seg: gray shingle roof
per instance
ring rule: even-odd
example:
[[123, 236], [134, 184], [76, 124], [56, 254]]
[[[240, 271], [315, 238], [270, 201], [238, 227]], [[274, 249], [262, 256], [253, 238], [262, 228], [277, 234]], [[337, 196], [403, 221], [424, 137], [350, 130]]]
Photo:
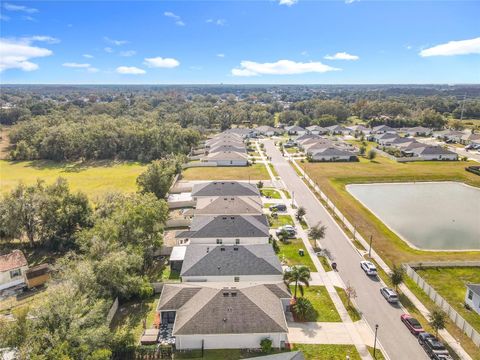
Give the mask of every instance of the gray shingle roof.
[[275, 354], [263, 356], [261, 356], [253, 358], [248, 358], [246, 359], [267, 360], [305, 360], [305, 358], [302, 352], [300, 351], [293, 351], [291, 352], [286, 352]]
[[258, 245], [235, 245], [223, 246], [201, 245], [188, 245], [186, 251], [181, 272], [181, 276], [231, 276], [254, 275], [282, 275], [282, 268], [279, 260], [272, 248], [271, 244], [260, 244]]
[[220, 215], [218, 216], [208, 216], [194, 217], [189, 231], [180, 232], [177, 236], [179, 238], [218, 238], [265, 237], [269, 237], [269, 230], [268, 221], [265, 215], [245, 216], [233, 215], [225, 216]]
[[257, 196], [244, 196], [240, 197], [236, 196], [220, 196], [216, 197], [204, 197], [197, 200], [196, 208], [187, 210], [184, 214], [187, 215], [260, 215], [263, 213], [261, 199]]
[[222, 161], [223, 160], [227, 161], [246, 160], [248, 159], [248, 155], [245, 153], [233, 151], [220, 151], [216, 152], [210, 153], [208, 155], [203, 158], [204, 159], [209, 161], [212, 160], [218, 160]]
[[242, 153], [246, 153], [247, 151], [245, 147], [237, 145], [227, 144], [222, 143], [221, 145], [216, 145], [211, 147], [208, 151], [210, 154], [218, 152], [224, 152], [229, 151]]
[[480, 284], [467, 284], [467, 288], [471, 290], [471, 291], [479, 296], [480, 296]]
[[[278, 333], [284, 333], [288, 331], [282, 304], [279, 297], [264, 285], [253, 285], [236, 283], [236, 288], [223, 288], [218, 284], [208, 283], [204, 285], [183, 283], [184, 284], [165, 284], [159, 301], [158, 310], [172, 310], [165, 307], [164, 292], [169, 296], [173, 293], [181, 294], [183, 289], [195, 289], [190, 298], [183, 305], [176, 309], [176, 314], [173, 335], [216, 334]], [[177, 303], [174, 296], [166, 302]], [[281, 283], [275, 286], [285, 286]], [[172, 289], [170, 288], [178, 288], [182, 290]]]
[[418, 147], [412, 151], [421, 155], [445, 155], [456, 154], [451, 151], [447, 150], [440, 146], [427, 146], [423, 147]]
[[312, 155], [321, 154], [321, 155], [336, 156], [356, 156], [353, 153], [346, 151], [333, 147], [329, 147], [321, 149], [323, 148], [309, 150], [309, 151]]
[[251, 184], [243, 182], [229, 181], [213, 181], [215, 182], [202, 183], [194, 185], [192, 191], [192, 197], [207, 196], [261, 196], [258, 188], [255, 184]]

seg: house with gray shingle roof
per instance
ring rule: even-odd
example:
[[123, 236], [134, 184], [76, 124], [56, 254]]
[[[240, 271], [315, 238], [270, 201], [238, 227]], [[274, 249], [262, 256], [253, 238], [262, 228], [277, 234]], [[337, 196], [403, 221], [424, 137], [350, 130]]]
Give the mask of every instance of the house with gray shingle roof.
[[236, 283], [234, 288], [231, 283], [196, 283], [164, 284], [157, 308], [162, 326], [168, 324], [173, 327], [172, 335], [175, 339], [175, 345], [177, 349], [196, 349], [259, 348], [261, 340], [265, 338], [271, 339], [274, 348], [281, 348], [287, 340], [288, 329], [285, 314], [291, 296], [282, 281], [268, 286], [262, 284]]
[[421, 147], [417, 147], [410, 150], [411, 153], [415, 156], [421, 157], [423, 161], [424, 160], [458, 160], [458, 154], [455, 153], [440, 146], [425, 146]]
[[234, 196], [217, 196], [215, 197], [203, 197], [197, 200], [194, 209], [189, 209], [184, 212], [184, 216], [188, 217], [197, 216], [228, 215], [259, 215], [263, 214], [261, 198], [258, 196], [244, 196], [240, 197]]
[[200, 183], [194, 185], [192, 191], [191, 195], [194, 200], [196, 200], [202, 197], [227, 196], [260, 196], [260, 192], [258, 188], [255, 184], [251, 184], [246, 182], [230, 181], [214, 181], [210, 182]]
[[261, 282], [282, 281], [283, 277], [282, 267], [278, 258], [275, 253], [271, 244], [259, 244], [255, 245], [187, 245], [180, 274], [183, 282], [238, 282], [242, 281], [255, 282]]
[[465, 302], [469, 307], [480, 315], [480, 284], [467, 284], [467, 289], [465, 297]]
[[317, 125], [311, 125], [313, 126], [309, 126], [305, 129], [307, 130], [309, 134], [318, 135], [328, 134], [328, 129], [325, 128]]
[[217, 166], [248, 166], [248, 155], [244, 152], [231, 151], [227, 150], [228, 151], [220, 151], [209, 154], [203, 157], [201, 157], [201, 161], [206, 162], [213, 162], [217, 164]]
[[192, 221], [189, 230], [180, 232], [176, 234], [177, 243], [180, 245], [191, 244], [253, 244], [264, 244], [268, 243], [269, 237], [269, 226], [266, 216], [262, 215], [247, 216], [235, 215], [201, 216], [195, 216]]
[[312, 161], [320, 161], [324, 162], [331, 161], [355, 161], [357, 158], [356, 154], [352, 152], [340, 149], [334, 146], [329, 146], [322, 148], [310, 148], [308, 152], [309, 156], [310, 156]]

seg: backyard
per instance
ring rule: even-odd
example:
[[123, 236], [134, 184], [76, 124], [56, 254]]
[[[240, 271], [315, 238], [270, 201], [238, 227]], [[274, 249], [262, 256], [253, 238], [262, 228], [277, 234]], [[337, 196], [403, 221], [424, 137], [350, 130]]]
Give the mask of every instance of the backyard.
[[267, 170], [264, 164], [258, 163], [260, 164], [255, 164], [245, 167], [206, 167], [190, 168], [183, 171], [182, 176], [184, 180], [267, 180], [270, 178]]
[[[281, 261], [285, 261], [288, 266], [300, 265], [304, 265], [308, 267], [312, 271], [317, 271], [310, 256], [306, 250], [304, 245], [301, 239], [290, 239], [287, 243], [281, 241], [277, 241], [280, 250], [278, 256]], [[304, 252], [304, 256], [299, 255], [299, 251], [301, 248]]]

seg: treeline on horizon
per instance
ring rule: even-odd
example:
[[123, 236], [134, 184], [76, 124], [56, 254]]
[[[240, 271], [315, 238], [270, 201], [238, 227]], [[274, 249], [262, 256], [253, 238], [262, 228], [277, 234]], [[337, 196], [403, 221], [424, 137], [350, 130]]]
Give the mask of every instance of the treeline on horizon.
[[394, 127], [407, 127], [420, 125], [436, 129], [440, 129], [446, 126], [448, 118], [460, 118], [463, 110], [463, 118], [480, 119], [480, 98], [475, 97], [464, 99], [439, 90], [436, 95], [412, 95], [429, 89], [413, 88], [410, 95], [405, 87], [400, 89], [402, 93], [390, 96], [392, 89], [361, 91], [355, 87], [348, 91], [341, 87], [332, 87], [330, 92], [318, 87], [273, 87], [260, 91], [248, 91], [248, 87], [238, 88], [235, 93], [209, 94], [210, 87], [206, 87], [201, 91], [184, 90], [156, 91], [146, 88], [133, 92], [126, 92], [116, 88], [102, 87], [97, 91], [73, 88], [63, 93], [49, 87], [34, 89], [11, 88], [1, 94], [0, 124], [13, 125], [9, 133], [11, 146], [10, 159], [17, 160], [48, 159], [57, 161], [111, 159], [135, 160], [148, 162], [172, 154], [187, 154], [192, 146], [196, 145], [206, 131], [213, 129], [223, 130], [236, 126], [274, 125], [276, 117], [281, 124], [304, 126], [316, 125], [325, 126], [349, 122], [349, 117], [354, 116], [371, 126], [385, 124]]

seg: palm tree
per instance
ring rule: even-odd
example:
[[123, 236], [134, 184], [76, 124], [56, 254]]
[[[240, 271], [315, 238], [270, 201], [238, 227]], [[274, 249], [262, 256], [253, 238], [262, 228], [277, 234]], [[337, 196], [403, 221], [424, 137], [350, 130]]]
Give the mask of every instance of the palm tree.
[[315, 314], [315, 310], [311, 302], [306, 298], [301, 297], [297, 300], [293, 306], [293, 310], [295, 314], [298, 318], [300, 320], [313, 320]]
[[300, 206], [297, 211], [296, 213], [296, 217], [298, 221], [301, 221], [303, 216], [305, 216], [306, 212], [305, 208], [301, 206]]
[[392, 272], [390, 275], [390, 279], [397, 292], [398, 287], [403, 281], [404, 276], [404, 272], [403, 268], [398, 266], [394, 265], [392, 271]]
[[429, 315], [430, 324], [435, 331], [436, 335], [437, 338], [438, 336], [438, 331], [445, 328], [446, 322], [446, 316], [447, 316], [445, 312], [439, 309], [436, 309], [431, 312], [430, 317]]
[[326, 229], [328, 228], [324, 225], [320, 225], [320, 223], [318, 223], [318, 224], [312, 227], [311, 228], [309, 232], [309, 237], [315, 240], [319, 240], [324, 238], [326, 234]]
[[284, 274], [284, 280], [287, 285], [288, 286], [293, 283], [295, 284], [294, 289], [294, 298], [297, 299], [297, 288], [299, 288], [302, 296], [303, 296], [303, 288], [304, 284], [307, 288], [309, 285], [310, 273], [310, 269], [305, 266], [301, 265], [299, 266], [293, 266], [289, 271]]

